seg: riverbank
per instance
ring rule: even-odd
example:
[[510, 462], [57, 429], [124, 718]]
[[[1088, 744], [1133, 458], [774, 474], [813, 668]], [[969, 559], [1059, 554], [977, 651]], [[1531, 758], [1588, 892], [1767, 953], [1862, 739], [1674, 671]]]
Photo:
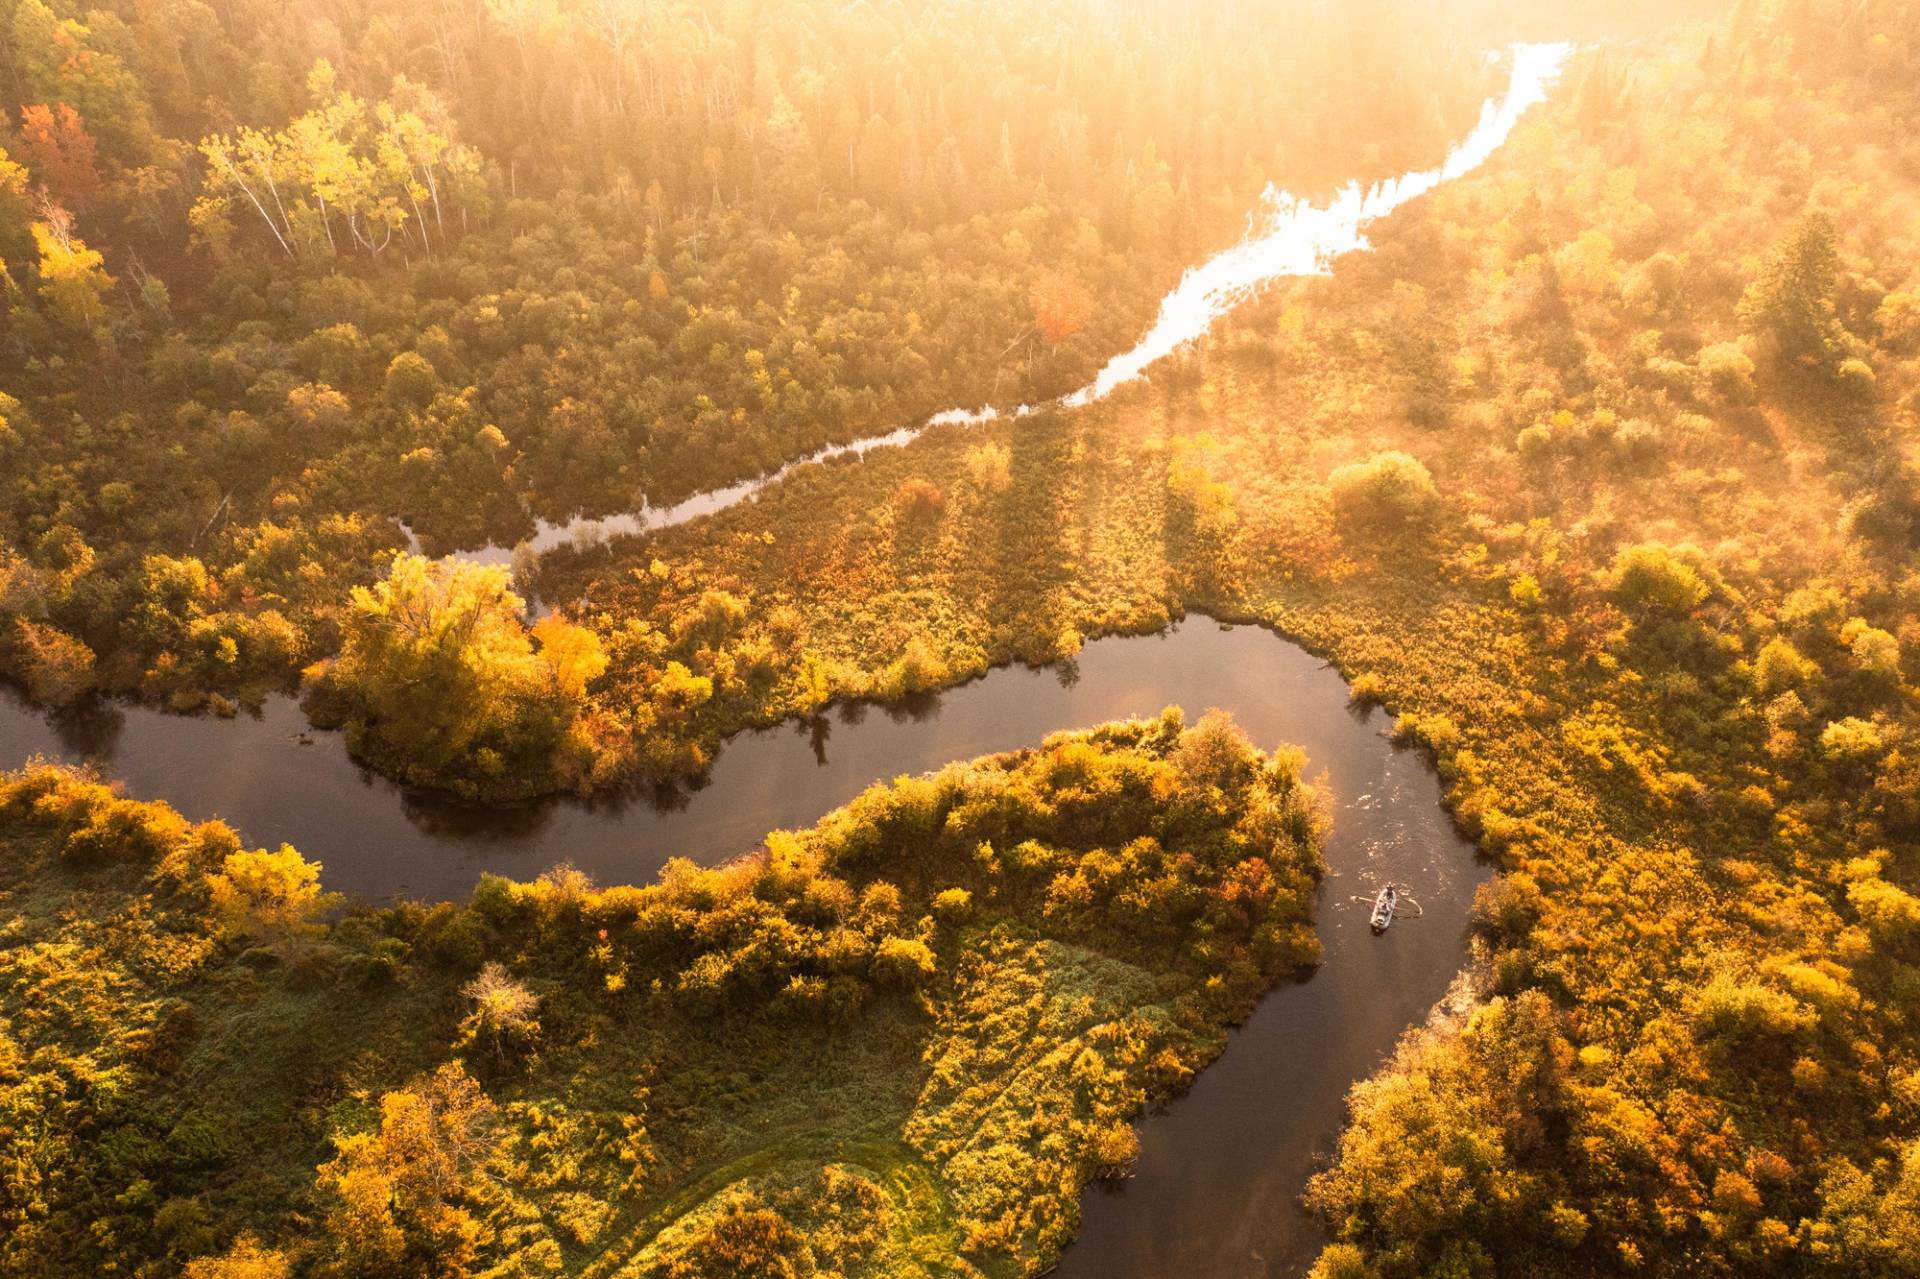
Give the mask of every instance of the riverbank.
[[[1321, 1237], [1297, 1202], [1314, 1161], [1331, 1147], [1347, 1086], [1386, 1057], [1402, 1030], [1421, 1021], [1463, 959], [1462, 937], [1474, 890], [1487, 874], [1439, 804], [1439, 782], [1421, 753], [1394, 748], [1387, 715], [1352, 702], [1342, 679], [1315, 656], [1260, 627], [1222, 625], [1197, 615], [1160, 634], [1091, 640], [1070, 667], [1009, 667], [906, 708], [854, 707], [829, 719], [742, 734], [721, 753], [706, 785], [653, 804], [562, 801], [505, 811], [433, 805], [357, 769], [331, 734], [302, 746], [299, 710], [289, 702], [258, 721], [198, 721], [122, 707], [118, 737], [95, 736], [107, 775], [126, 778], [132, 794], [168, 797], [192, 817], [224, 816], [259, 843], [291, 842], [324, 864], [323, 882], [375, 901], [391, 893], [462, 898], [482, 870], [528, 879], [566, 858], [603, 883], [645, 883], [670, 854], [714, 865], [754, 848], [767, 829], [804, 827], [875, 780], [937, 768], [951, 759], [1019, 747], [1061, 728], [1181, 705], [1229, 709], [1258, 744], [1297, 743], [1305, 755], [1303, 771], [1329, 794], [1334, 823], [1323, 848], [1330, 875], [1316, 911], [1324, 962], [1308, 981], [1274, 990], [1184, 1098], [1140, 1126], [1140, 1159], [1126, 1184], [1088, 1193], [1081, 1239], [1063, 1256], [1063, 1274], [1191, 1264], [1230, 1274], [1263, 1258], [1304, 1268]], [[1378, 939], [1366, 932], [1366, 901], [1381, 880], [1411, 885], [1426, 913]], [[71, 750], [39, 714], [0, 714], [8, 761], [30, 750]]]
[[[1466, 1274], [1897, 1273], [1913, 1211], [1917, 1058], [1909, 1013], [1916, 940], [1915, 625], [1910, 573], [1912, 488], [1896, 447], [1916, 374], [1902, 296], [1875, 284], [1911, 262], [1911, 225], [1877, 207], [1824, 209], [1825, 179], [1776, 183], [1775, 162], [1790, 132], [1865, 190], [1903, 190], [1876, 157], [1876, 90], [1813, 59], [1778, 31], [1693, 40], [1635, 63], [1647, 78], [1619, 99], [1634, 129], [1586, 128], [1571, 105], [1516, 138], [1511, 172], [1440, 191], [1379, 236], [1381, 250], [1246, 311], [1201, 352], [1120, 401], [793, 477], [780, 493], [623, 551], [555, 559], [553, 595], [588, 600], [588, 618], [664, 620], [709, 589], [788, 618], [809, 657], [850, 681], [1061, 653], [1087, 634], [1148, 628], [1188, 607], [1263, 619], [1321, 650], [1434, 754], [1460, 819], [1507, 873], [1488, 894], [1489, 1008], [1420, 1042], [1354, 1088], [1348, 1126], [1314, 1196], [1340, 1232], [1332, 1273], [1411, 1277], [1450, 1268]], [[1771, 357], [1780, 324], [1742, 303], [1804, 267], [1818, 313], [1850, 316], [1847, 340], [1872, 367], [1806, 368]], [[1754, 129], [1745, 105], [1756, 92], [1821, 127]], [[1730, 38], [1766, 68], [1764, 86], [1729, 71]], [[1766, 262], [1736, 268], [1743, 246], [1771, 240]], [[1749, 180], [1765, 200], [1728, 201]], [[634, 578], [657, 561], [674, 580]]]
[[[21, 909], [0, 960], [7, 1026], [8, 1159], [39, 1170], [32, 1204], [0, 1195], [10, 1230], [0, 1257], [18, 1271], [57, 1277], [232, 1249], [310, 1268], [394, 1272], [410, 1257], [566, 1272], [706, 1273], [724, 1257], [763, 1266], [832, 1264], [850, 1275], [1039, 1272], [1074, 1233], [1079, 1186], [1130, 1169], [1139, 1147], [1130, 1118], [1184, 1088], [1264, 991], [1318, 959], [1311, 923], [1324, 818], [1293, 754], [1262, 755], [1221, 715], [1188, 724], [1172, 710], [869, 789], [811, 829], [769, 836], [765, 853], [705, 871], [677, 862], [654, 885], [597, 889], [564, 867], [529, 884], [486, 877], [466, 907], [405, 902], [336, 918], [296, 852], [248, 853], [222, 824], [192, 827], [163, 805], [126, 800], [49, 766], [0, 778], [0, 901]], [[83, 1085], [57, 1105], [46, 1090], [67, 1078]]]
[[[430, 661], [401, 681], [426, 708], [464, 707], [457, 725], [417, 722], [362, 704], [365, 680], [313, 681], [350, 651], [368, 594], [344, 590], [382, 564], [425, 581], [444, 569], [372, 548], [419, 541], [411, 527], [358, 516], [328, 525], [330, 538], [349, 534], [360, 552], [349, 571], [328, 573], [324, 556], [309, 557], [290, 530], [271, 525], [243, 567], [218, 580], [199, 559], [148, 556], [137, 593], [166, 596], [138, 628], [116, 628], [110, 647], [91, 629], [94, 644], [40, 623], [0, 637], [0, 661], [41, 698], [66, 703], [93, 687], [163, 699], [170, 709], [233, 713], [237, 704], [254, 707], [304, 671], [327, 723], [348, 722], [360, 757], [383, 771], [460, 796], [509, 800], [538, 794], [601, 789], [631, 777], [669, 781], [702, 773], [719, 742], [747, 725], [815, 711], [832, 699], [897, 700], [962, 680], [988, 664], [929, 663], [912, 653], [881, 673], [808, 660], [780, 618], [746, 614], [726, 592], [707, 592], [671, 618], [668, 632], [622, 631], [614, 660], [646, 661], [646, 679], [627, 679], [615, 695], [536, 670], [522, 679], [475, 673], [465, 654]], [[1185, 272], [1141, 340], [1108, 360], [1090, 382], [1041, 404], [1038, 413], [1086, 409], [1203, 337], [1217, 321], [1277, 279], [1327, 272], [1333, 257], [1368, 248], [1361, 229], [1485, 164], [1556, 81], [1570, 46], [1522, 43], [1508, 50], [1505, 94], [1484, 104], [1478, 124], [1432, 168], [1409, 171], [1364, 188], [1354, 181], [1325, 203], [1312, 204], [1269, 186], [1246, 238]], [[911, 441], [927, 430], [1004, 420], [993, 408], [953, 408], [909, 425], [803, 455], [762, 475], [634, 514], [540, 526], [535, 543], [583, 550], [595, 537], [641, 535], [712, 517], [840, 459], [859, 459]], [[78, 568], [52, 577], [28, 561], [0, 563], [12, 596], [62, 601], [96, 559], [75, 529], [57, 539]], [[393, 394], [417, 410], [431, 403], [437, 376], [430, 362], [409, 352]], [[707, 662], [710, 641], [730, 639], [744, 625], [755, 632], [754, 654], [745, 668]], [[536, 708], [531, 717], [476, 736], [474, 702]], [[487, 627], [505, 647], [532, 648], [519, 617], [503, 615]], [[1064, 631], [1026, 657], [1070, 656], [1078, 640]], [[467, 558], [488, 565], [515, 558], [499, 546], [484, 544]], [[531, 544], [516, 569], [533, 573], [539, 547]], [[428, 672], [449, 672], [448, 688], [421, 685]], [[663, 590], [679, 585], [671, 566], [658, 565]], [[507, 449], [497, 426], [476, 437]], [[1021, 421], [1037, 411], [1024, 405], [1003, 415]], [[424, 448], [407, 456], [423, 464], [436, 455]], [[940, 494], [916, 497], [932, 514]], [[129, 648], [121, 635], [136, 629], [143, 640]], [[1005, 472], [1004, 456], [986, 470]]]

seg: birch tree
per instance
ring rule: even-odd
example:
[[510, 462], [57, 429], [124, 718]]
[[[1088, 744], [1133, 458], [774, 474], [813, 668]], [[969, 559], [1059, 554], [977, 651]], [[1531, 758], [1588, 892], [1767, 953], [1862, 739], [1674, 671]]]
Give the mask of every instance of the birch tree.
[[220, 257], [233, 251], [241, 225], [264, 226], [278, 252], [291, 260], [329, 260], [354, 251], [376, 257], [396, 246], [425, 253], [450, 239], [448, 206], [456, 200], [459, 183], [478, 172], [478, 156], [452, 138], [449, 115], [432, 91], [399, 77], [387, 99], [372, 103], [339, 88], [330, 63], [316, 62], [307, 84], [317, 105], [276, 132], [244, 127], [202, 139], [199, 149], [208, 167], [202, 194], [190, 216], [200, 243]]

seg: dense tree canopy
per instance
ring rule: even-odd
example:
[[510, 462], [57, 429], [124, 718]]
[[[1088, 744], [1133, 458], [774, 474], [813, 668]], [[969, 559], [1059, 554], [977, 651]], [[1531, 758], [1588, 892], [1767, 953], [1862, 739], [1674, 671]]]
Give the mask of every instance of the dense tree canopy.
[[[1270, 182], [1318, 192], [1437, 157], [1499, 77], [1478, 51], [1507, 31], [1502, 3], [1418, 9], [1389, 33], [1360, 10], [1304, 5], [1280, 23], [1222, 6], [928, 3], [892, 8], [808, 0], [753, 6], [376, 2], [350, 12], [276, 3], [78, 5], [62, 0], [10, 0], [0, 7], [0, 386], [0, 563], [23, 587], [1, 604], [0, 664], [24, 676], [16, 616], [87, 647], [99, 686], [225, 710], [338, 650], [348, 587], [377, 580], [407, 521], [431, 551], [525, 538], [537, 519], [632, 509], [767, 471], [811, 449], [960, 405], [1026, 402], [1072, 389], [1145, 325], [1158, 294], [1200, 254], [1240, 233]], [[207, 593], [159, 598], [153, 556], [208, 577]], [[93, 554], [85, 571], [46, 588], [53, 549], [78, 541]]]
[[[1366, 1081], [1309, 1199], [1330, 1232], [1322, 1276], [1907, 1275], [1920, 1216], [1920, 575], [1917, 15], [1897, 0], [1717, 4], [1697, 28], [1674, 5], [1324, 4], [846, 3], [115, 3], [20, 0], [0, 13], [0, 668], [47, 704], [118, 692], [226, 714], [308, 673], [309, 706], [385, 772], [482, 800], [701, 771], [729, 734], [852, 699], [913, 699], [1008, 660], [1069, 661], [1087, 636], [1159, 628], [1189, 608], [1277, 625], [1330, 657], [1438, 768], [1459, 823], [1502, 868], [1476, 909], [1471, 1007], [1417, 1031]], [[991, 1274], [1040, 1268], [1073, 1232], [1079, 1187], [1134, 1157], [1127, 1116], [1181, 1085], [1259, 990], [1310, 956], [1311, 818], [1292, 763], [1259, 758], [1220, 721], [1164, 721], [1060, 738], [1035, 753], [900, 782], [748, 860], [635, 888], [487, 882], [468, 907], [333, 911], [311, 865], [46, 769], [5, 784], [0, 1270], [235, 1275], [580, 1270], [617, 1245], [636, 1274], [868, 1272], [958, 1258]], [[932, 432], [911, 448], [796, 472], [759, 502], [640, 539], [477, 568], [428, 555], [528, 536], [539, 520], [667, 502], [948, 406], [1034, 401], [1073, 387], [1139, 331], [1176, 273], [1239, 233], [1268, 181], [1311, 191], [1436, 160], [1500, 72], [1482, 50], [1519, 33], [1595, 38], [1491, 162], [1367, 229], [1373, 248], [1254, 302], [1111, 402]], [[830, 1133], [828, 1146], [767, 1147], [763, 1132]]]

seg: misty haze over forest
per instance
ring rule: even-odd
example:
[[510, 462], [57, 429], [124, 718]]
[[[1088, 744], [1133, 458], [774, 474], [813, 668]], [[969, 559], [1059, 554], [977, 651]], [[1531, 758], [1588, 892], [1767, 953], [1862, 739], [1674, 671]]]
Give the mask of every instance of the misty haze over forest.
[[880, 1276], [1905, 1276], [1920, 1272], [1920, 8], [1895, 0], [353, 0], [0, 0], [0, 1275], [158, 1279], [867, 1279]]

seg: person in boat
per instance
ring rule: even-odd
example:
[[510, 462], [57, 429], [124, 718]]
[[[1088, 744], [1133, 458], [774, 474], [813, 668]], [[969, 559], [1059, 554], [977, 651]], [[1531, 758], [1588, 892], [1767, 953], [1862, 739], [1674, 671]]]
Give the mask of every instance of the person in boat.
[[1381, 889], [1376, 899], [1370, 921], [1371, 929], [1376, 933], [1384, 932], [1391, 922], [1398, 897], [1397, 890], [1389, 883]]

